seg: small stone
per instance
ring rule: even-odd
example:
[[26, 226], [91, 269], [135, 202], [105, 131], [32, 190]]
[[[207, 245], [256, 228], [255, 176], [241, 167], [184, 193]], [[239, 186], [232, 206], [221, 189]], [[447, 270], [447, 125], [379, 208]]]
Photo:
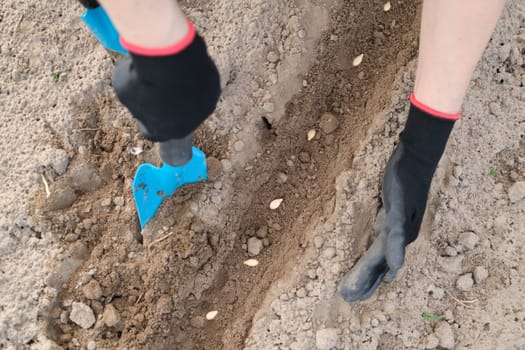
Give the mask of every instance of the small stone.
[[62, 149], [54, 149], [48, 153], [48, 162], [56, 173], [59, 175], [63, 175], [66, 171], [68, 167], [69, 163], [69, 158], [66, 151]]
[[323, 130], [323, 132], [327, 134], [331, 134], [333, 132], [337, 129], [339, 125], [339, 121], [338, 120], [333, 114], [329, 113], [324, 113], [321, 117], [321, 119], [319, 123], [319, 127]]
[[336, 254], [336, 249], [332, 247], [328, 247], [323, 251], [322, 256], [327, 259], [332, 259]]
[[378, 320], [375, 318], [374, 317], [371, 321], [371, 326], [374, 328], [378, 326], [379, 326], [379, 320]]
[[424, 343], [425, 349], [433, 349], [437, 348], [439, 344], [439, 339], [433, 334], [431, 334], [425, 337]]
[[60, 322], [63, 324], [67, 324], [69, 319], [67, 312], [68, 311], [62, 311], [60, 315]]
[[454, 320], [454, 316], [453, 312], [449, 309], [445, 310], [445, 311], [443, 315], [445, 316], [445, 320], [449, 322], [453, 322]]
[[440, 346], [446, 349], [453, 349], [455, 344], [454, 335], [453, 331], [451, 327], [448, 322], [444, 321], [440, 321], [436, 326], [434, 331], [434, 335], [439, 339], [439, 346]]
[[110, 206], [112, 202], [111, 198], [106, 198], [101, 201], [101, 206], [104, 207], [108, 207]]
[[288, 178], [288, 176], [287, 175], [283, 173], [279, 173], [277, 177], [277, 182], [281, 184], [283, 184], [287, 182]]
[[69, 317], [71, 321], [78, 325], [84, 329], [88, 329], [96, 322], [95, 316], [92, 309], [87, 305], [82, 303], [74, 302], [72, 304], [72, 309]]
[[262, 226], [256, 231], [256, 235], [257, 237], [262, 239], [266, 237], [267, 237], [268, 233], [268, 228], [266, 226]]
[[310, 161], [310, 154], [306, 152], [300, 152], [298, 157], [301, 162], [304, 163], [309, 163]]
[[489, 275], [487, 270], [485, 267], [481, 266], [476, 266], [473, 272], [473, 276], [476, 283], [477, 284], [479, 284], [485, 280], [488, 276]]
[[217, 179], [221, 174], [223, 171], [223, 165], [220, 160], [214, 157], [208, 157], [206, 161], [208, 168], [208, 176], [209, 180], [213, 181]]
[[467, 231], [460, 234], [458, 241], [464, 248], [466, 250], [473, 250], [479, 241], [479, 237], [473, 232], [471, 232]]
[[96, 342], [92, 340], [90, 340], [87, 344], [87, 350], [96, 350], [97, 346], [96, 347]]
[[275, 63], [279, 61], [279, 55], [274, 51], [269, 51], [267, 55], [267, 60], [272, 63]]
[[520, 181], [515, 183], [509, 188], [508, 193], [509, 198], [511, 203], [515, 203], [519, 201], [524, 198], [525, 198], [525, 181]]
[[447, 246], [445, 249], [445, 254], [450, 257], [454, 257], [458, 255], [458, 254], [457, 250], [453, 247], [451, 246]]
[[121, 207], [124, 206], [125, 202], [124, 198], [121, 196], [117, 197], [116, 196], [113, 200], [113, 202], [117, 207]]
[[190, 321], [190, 325], [195, 328], [202, 328], [205, 326], [206, 320], [204, 317], [200, 316], [194, 316]]
[[443, 257], [438, 259], [438, 262], [441, 267], [445, 272], [458, 274], [462, 272], [462, 266], [463, 256], [459, 255], [458, 256], [450, 257]]
[[233, 146], [234, 150], [238, 152], [241, 152], [244, 148], [245, 147], [244, 142], [243, 142], [239, 140], [240, 141], [236, 141]]
[[296, 294], [298, 298], [305, 298], [307, 294], [307, 293], [305, 289], [306, 288], [299, 288], [301, 289], [297, 290]]
[[320, 249], [323, 245], [324, 240], [323, 240], [321, 236], [315, 236], [313, 241], [315, 248]]
[[363, 80], [365, 77], [365, 73], [366, 72], [362, 71], [358, 73], [358, 79]]
[[275, 109], [274, 104], [271, 102], [267, 102], [263, 104], [263, 109], [268, 113], [273, 113]]
[[99, 299], [102, 295], [102, 290], [100, 285], [98, 281], [96, 280], [91, 280], [90, 282], [85, 285], [82, 289], [84, 295], [87, 299], [94, 300]]
[[337, 329], [333, 328], [325, 328], [317, 331], [316, 336], [316, 345], [319, 350], [330, 350], [336, 347], [338, 342], [339, 337], [337, 333]]
[[263, 244], [261, 240], [255, 237], [251, 237], [248, 241], [247, 245], [247, 249], [250, 256], [258, 256], [261, 251], [263, 247]]
[[456, 288], [462, 291], [467, 292], [471, 290], [473, 286], [474, 282], [472, 278], [472, 273], [468, 273], [459, 277], [456, 282]]
[[51, 192], [49, 199], [49, 206], [50, 210], [56, 210], [65, 209], [71, 207], [76, 200], [77, 196], [75, 192], [72, 188], [68, 186], [64, 186], [55, 190]]
[[121, 320], [121, 318], [118, 312], [112, 304], [109, 304], [105, 306], [104, 311], [102, 317], [102, 319], [104, 323], [107, 327], [113, 327], [117, 325]]
[[390, 300], [386, 300], [384, 303], [383, 307], [383, 311], [388, 314], [392, 313], [395, 311], [396, 307], [394, 303]]

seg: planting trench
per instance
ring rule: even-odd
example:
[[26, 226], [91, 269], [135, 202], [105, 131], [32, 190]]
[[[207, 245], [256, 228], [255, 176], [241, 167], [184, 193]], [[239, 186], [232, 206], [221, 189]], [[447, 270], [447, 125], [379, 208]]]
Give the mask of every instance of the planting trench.
[[[209, 156], [210, 180], [183, 188], [165, 202], [151, 225], [140, 234], [130, 191], [130, 180], [140, 161], [158, 162], [150, 143], [139, 141], [131, 119], [111, 117], [123, 113], [111, 94], [88, 93], [72, 106], [76, 131], [68, 141], [81, 151], [74, 155], [71, 170], [59, 177], [51, 173], [44, 175], [57, 180], [52, 183], [52, 198], [45, 198], [45, 193], [38, 194], [32, 207], [33, 218], [43, 230], [55, 232], [68, 250], [69, 257], [62, 262], [47, 282], [59, 291], [56, 301], [42, 316], [50, 338], [68, 350], [94, 340], [100, 349], [239, 349], [243, 347], [254, 317], [271, 285], [293, 269], [309, 243], [306, 238], [308, 230], [326, 220], [334, 210], [336, 176], [351, 167], [354, 153], [366, 135], [375, 115], [389, 106], [391, 99], [390, 87], [398, 70], [414, 57], [416, 51], [415, 4], [396, 3], [389, 12], [383, 12], [383, 3], [362, 1], [357, 3], [345, 3], [331, 11], [329, 28], [323, 32], [313, 53], [315, 57], [301, 90], [287, 102], [284, 115], [277, 116], [261, 111], [257, 121], [247, 125], [243, 132], [256, 138], [257, 149], [254, 157], [242, 158], [236, 152], [251, 147], [246, 138], [238, 144], [229, 133], [222, 134], [205, 124], [196, 135], [196, 144]], [[85, 302], [99, 317], [111, 303], [122, 320], [115, 326], [108, 328], [100, 316], [93, 328], [84, 330], [67, 319], [73, 302]], [[248, 267], [242, 263], [250, 257], [246, 250], [247, 239], [257, 235], [264, 245], [255, 268]], [[339, 128], [327, 134], [318, 126], [323, 113], [331, 113], [337, 120]], [[376, 207], [363, 209], [361, 230], [369, 232]], [[283, 204], [276, 210], [269, 210], [269, 203], [276, 198], [284, 198]], [[366, 53], [360, 66], [353, 68], [352, 59], [362, 53]], [[139, 144], [146, 151], [137, 157], [128, 151]], [[206, 321], [203, 316], [212, 309], [219, 312], [214, 320]], [[67, 148], [58, 135], [52, 141], [56, 147]], [[317, 130], [314, 139], [308, 142], [307, 133], [312, 129]], [[219, 110], [214, 118], [221, 119]]]

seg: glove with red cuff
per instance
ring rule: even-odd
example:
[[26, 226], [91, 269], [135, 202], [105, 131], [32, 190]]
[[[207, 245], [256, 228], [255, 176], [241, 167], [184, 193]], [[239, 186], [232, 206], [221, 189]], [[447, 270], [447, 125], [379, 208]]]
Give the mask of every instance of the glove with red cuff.
[[376, 237], [372, 245], [344, 277], [339, 286], [339, 290], [345, 300], [350, 302], [366, 299], [373, 295], [381, 281], [388, 282], [393, 280], [404, 262], [406, 246], [417, 238], [427, 203], [428, 194], [434, 173], [444, 151], [455, 122], [459, 118], [459, 114], [445, 114], [432, 109], [419, 102], [412, 93], [409, 114], [404, 131], [400, 135], [399, 142], [387, 164], [383, 180], [382, 197], [384, 206], [377, 215], [375, 228]]
[[129, 52], [131, 56], [122, 58], [116, 65], [113, 75], [113, 85], [119, 99], [129, 110], [138, 123], [140, 131], [147, 139], [156, 142], [162, 142], [187, 138], [214, 110], [220, 95], [220, 79], [218, 71], [214, 63], [208, 54], [205, 42], [196, 32], [193, 26], [190, 22], [188, 32], [181, 41], [169, 47], [163, 48], [142, 48], [126, 41], [125, 38], [121, 38], [121, 43]]

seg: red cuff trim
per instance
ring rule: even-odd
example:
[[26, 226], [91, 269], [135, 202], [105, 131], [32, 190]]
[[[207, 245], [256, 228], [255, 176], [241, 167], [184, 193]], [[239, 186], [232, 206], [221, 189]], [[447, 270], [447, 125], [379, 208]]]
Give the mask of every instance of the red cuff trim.
[[413, 92], [410, 96], [410, 102], [416, 107], [423, 111], [436, 117], [445, 119], [450, 120], [458, 120], [460, 117], [460, 113], [450, 114], [438, 111], [424, 104], [417, 100], [414, 93]]
[[188, 31], [184, 38], [174, 44], [167, 47], [159, 48], [152, 48], [142, 47], [126, 41], [121, 35], [120, 37], [120, 41], [123, 47], [129, 51], [135, 54], [146, 56], [167, 56], [176, 54], [181, 52], [187, 48], [193, 41], [196, 35], [196, 31], [192, 23], [188, 20]]

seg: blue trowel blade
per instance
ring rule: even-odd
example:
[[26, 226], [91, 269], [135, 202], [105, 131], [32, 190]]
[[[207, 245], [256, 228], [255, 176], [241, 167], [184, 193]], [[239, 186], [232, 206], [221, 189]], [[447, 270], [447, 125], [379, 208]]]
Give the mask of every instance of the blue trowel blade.
[[102, 6], [92, 9], [86, 9], [86, 12], [80, 16], [83, 21], [103, 46], [108, 49], [123, 54], [127, 54], [127, 50], [122, 47], [119, 38], [119, 34]]
[[203, 152], [193, 146], [192, 151], [192, 159], [186, 165], [175, 167], [164, 164], [159, 168], [147, 163], [140, 165], [135, 174], [132, 186], [133, 194], [140, 223], [142, 229], [151, 220], [162, 203], [164, 197], [171, 196], [175, 190], [185, 184], [200, 182], [207, 179], [207, 171], [206, 158]]

